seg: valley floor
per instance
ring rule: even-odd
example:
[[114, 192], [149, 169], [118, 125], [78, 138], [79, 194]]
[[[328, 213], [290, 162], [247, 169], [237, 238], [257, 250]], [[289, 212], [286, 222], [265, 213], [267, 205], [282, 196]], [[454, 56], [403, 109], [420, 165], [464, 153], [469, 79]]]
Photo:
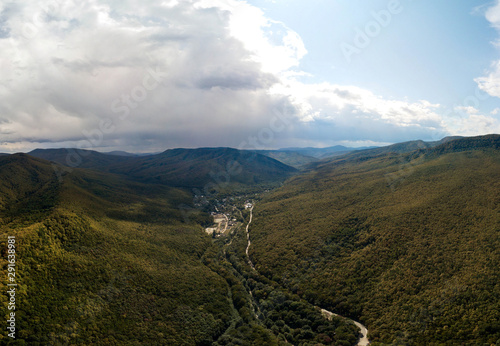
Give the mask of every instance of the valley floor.
[[[357, 330], [358, 328], [359, 340], [355, 344], [358, 346], [365, 346], [370, 343], [367, 336], [368, 332], [367, 328], [358, 322], [344, 317], [329, 311], [311, 305], [310, 307], [320, 312], [322, 317], [326, 320], [332, 320], [334, 317], [337, 321], [341, 320], [350, 325], [354, 325]], [[245, 227], [245, 238], [246, 242], [245, 255], [248, 266], [255, 275], [260, 276], [260, 275], [256, 270], [249, 255], [249, 250], [251, 245], [250, 234], [250, 227], [254, 218], [254, 213], [255, 203], [251, 203], [251, 207], [246, 206], [245, 209], [248, 213], [248, 221]], [[247, 288], [247, 291], [254, 307], [253, 312], [256, 319], [261, 320], [266, 319], [260, 308], [260, 303], [254, 296], [252, 288]], [[224, 254], [228, 251], [237, 251], [237, 249], [231, 249], [234, 240], [240, 236], [236, 231], [220, 235], [230, 240], [224, 245]], [[274, 282], [274, 290], [278, 289], [281, 290], [287, 290], [283, 287], [278, 287]], [[286, 343], [290, 345], [290, 341], [285, 339]]]

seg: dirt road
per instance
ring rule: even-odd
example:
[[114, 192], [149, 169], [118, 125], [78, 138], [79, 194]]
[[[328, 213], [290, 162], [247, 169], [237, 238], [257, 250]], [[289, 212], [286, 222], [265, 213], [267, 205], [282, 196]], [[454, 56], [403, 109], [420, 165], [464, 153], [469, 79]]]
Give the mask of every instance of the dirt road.
[[[358, 322], [333, 313], [325, 309], [321, 309], [322, 315], [327, 318], [332, 318], [330, 317], [335, 316], [340, 317], [352, 321], [360, 330], [361, 337], [356, 346], [366, 346], [370, 344], [367, 336], [369, 332], [365, 326]], [[248, 223], [246, 227], [247, 241], [246, 255], [247, 255], [248, 262], [252, 269], [255, 270], [255, 268], [249, 257], [249, 249], [251, 242], [249, 236], [249, 227], [252, 221], [253, 217], [253, 211], [254, 205], [250, 209], [250, 218]]]
[[[370, 343], [367, 336], [368, 332], [367, 328], [363, 325], [357, 321], [351, 320], [360, 330], [361, 337], [357, 344], [357, 346], [366, 346], [370, 344]], [[321, 314], [327, 318], [331, 318], [333, 316], [339, 317], [348, 319], [344, 317], [324, 309], [321, 309]]]
[[255, 270], [255, 268], [253, 264], [250, 259], [249, 254], [249, 248], [251, 244], [251, 242], [249, 236], [249, 227], [252, 221], [253, 215], [253, 207], [254, 209], [253, 205], [250, 209], [250, 218], [248, 223], [246, 227], [247, 241], [248, 242], [247, 244], [246, 253], [248, 261], [249, 264], [252, 269]]

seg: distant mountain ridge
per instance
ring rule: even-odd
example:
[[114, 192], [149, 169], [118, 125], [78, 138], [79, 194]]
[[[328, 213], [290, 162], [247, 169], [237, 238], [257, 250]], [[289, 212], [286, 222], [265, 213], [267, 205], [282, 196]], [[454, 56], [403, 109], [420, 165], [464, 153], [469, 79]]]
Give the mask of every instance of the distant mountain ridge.
[[104, 152], [102, 153], [108, 155], [121, 156], [131, 157], [140, 156], [136, 154], [123, 151], [113, 151], [109, 152]]
[[220, 184], [225, 185], [234, 183], [239, 184], [257, 184], [275, 181], [297, 172], [297, 170], [278, 161], [260, 154], [229, 148], [200, 148], [198, 149], [173, 149], [165, 151], [161, 154], [137, 159], [133, 165], [120, 164], [111, 168], [112, 172], [125, 174], [142, 180], [155, 181], [176, 186], [187, 187], [203, 187], [207, 184]]
[[107, 152], [103, 152], [103, 154], [118, 156], [136, 157], [141, 156], [145, 156], [156, 155], [162, 152], [146, 153], [132, 153], [124, 151], [117, 150], [115, 151]]
[[255, 152], [272, 158], [290, 166], [300, 169], [306, 165], [315, 162], [319, 161], [319, 159], [312, 156], [308, 156], [296, 151], [291, 151], [269, 150], [258, 150], [253, 152]]
[[229, 148], [200, 148], [198, 149], [170, 149], [160, 154], [144, 156], [121, 156], [105, 154], [94, 151], [69, 149], [38, 149], [28, 153], [33, 156], [55, 162], [66, 166], [83, 168], [123, 175], [136, 180], [164, 184], [175, 187], [198, 188], [203, 188], [209, 185], [216, 185], [220, 188], [259, 184], [265, 184], [280, 181], [297, 172], [297, 169], [269, 157], [256, 153]]
[[302, 169], [307, 165], [321, 160], [346, 154], [356, 151], [374, 148], [376, 147], [368, 147], [354, 148], [339, 145], [335, 146], [323, 148], [305, 147], [307, 148], [294, 147], [284, 148], [276, 150], [255, 150], [255, 152], [268, 156], [298, 169]]
[[390, 154], [408, 154], [414, 152], [422, 152], [459, 139], [466, 138], [475, 138], [473, 137], [448, 136], [438, 141], [431, 141], [427, 142], [422, 140], [417, 140], [398, 143], [382, 147], [378, 147], [359, 150], [343, 153], [339, 155], [314, 162], [311, 163], [303, 167], [303, 169], [314, 169], [333, 161], [341, 162], [348, 161], [364, 160]]
[[430, 153], [440, 154], [454, 152], [459, 152], [468, 150], [487, 149], [491, 149], [496, 150], [500, 149], [500, 135], [494, 134], [490, 134], [490, 135], [471, 137], [451, 138], [451, 139], [444, 141], [426, 151]]
[[[297, 169], [314, 168], [331, 160], [353, 160], [395, 153], [401, 154], [432, 149], [441, 150], [450, 150], [460, 145], [465, 147], [480, 144], [471, 137], [464, 137], [454, 136], [435, 141], [426, 142], [421, 140], [410, 141], [382, 147], [368, 148], [350, 148], [342, 146], [336, 146], [325, 148], [288, 148], [273, 150], [240, 151], [236, 149], [228, 148], [169, 149], [159, 154], [139, 155], [122, 152], [102, 153], [90, 150], [62, 149], [37, 149], [29, 153], [30, 155], [59, 163], [67, 166], [85, 168], [125, 175], [131, 178], [143, 181], [156, 182], [179, 187], [203, 187], [210, 183], [233, 183], [241, 185], [275, 181], [289, 176], [296, 173]], [[236, 170], [228, 171], [229, 162], [235, 162], [241, 169], [241, 173], [235, 174]], [[483, 138], [484, 145], [490, 145], [491, 141], [495, 141], [498, 135], [490, 135]]]
[[419, 150], [433, 148], [445, 143], [447, 143], [464, 137], [454, 136], [452, 137], [446, 137], [438, 141], [431, 141], [427, 142], [422, 140], [417, 140], [398, 143], [387, 146], [374, 148], [370, 148], [357, 151], [346, 154], [345, 157], [352, 157], [373, 156], [390, 153], [407, 153]]
[[361, 150], [371, 149], [377, 147], [348, 147], [340, 145], [336, 145], [334, 146], [321, 148], [309, 147], [303, 147], [305, 148], [297, 147], [291, 147], [279, 149], [279, 151], [286, 152], [297, 152], [307, 156], [311, 156], [319, 159], [327, 157], [330, 157], [338, 155], [349, 152]]
[[99, 167], [103, 168], [121, 162], [133, 160], [136, 157], [105, 154], [97, 151], [91, 150], [68, 148], [60, 148], [58, 149], [36, 149], [28, 153], [31, 156], [58, 163], [62, 165], [74, 168], [82, 168], [95, 169], [105, 171], [105, 169], [99, 169]]

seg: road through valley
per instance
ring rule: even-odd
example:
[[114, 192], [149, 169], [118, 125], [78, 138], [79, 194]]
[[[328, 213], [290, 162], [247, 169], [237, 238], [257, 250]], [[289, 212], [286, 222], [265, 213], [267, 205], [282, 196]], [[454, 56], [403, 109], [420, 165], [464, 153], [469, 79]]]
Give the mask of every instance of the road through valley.
[[[360, 330], [361, 335], [359, 340], [356, 346], [366, 346], [370, 344], [367, 336], [369, 332], [365, 326], [358, 322], [339, 315], [324, 309], [321, 309], [321, 312], [324, 317], [329, 319], [334, 316], [340, 317], [352, 321]], [[250, 216], [249, 221], [246, 227], [247, 243], [246, 254], [248, 263], [253, 270], [256, 270], [249, 256], [249, 249], [251, 244], [250, 237], [249, 227], [253, 219], [253, 212], [254, 204], [250, 209]]]

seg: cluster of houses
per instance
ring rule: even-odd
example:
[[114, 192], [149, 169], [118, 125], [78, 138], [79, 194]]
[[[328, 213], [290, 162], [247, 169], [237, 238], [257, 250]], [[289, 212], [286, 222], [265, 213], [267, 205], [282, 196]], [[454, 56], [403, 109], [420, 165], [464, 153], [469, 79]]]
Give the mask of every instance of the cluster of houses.
[[[214, 220], [214, 223], [218, 225], [215, 227], [210, 227], [205, 229], [208, 234], [214, 234], [212, 233], [222, 232], [226, 229], [230, 228], [236, 225], [238, 219], [232, 217], [231, 213], [225, 213], [216, 206], [215, 207], [214, 207], [216, 211], [210, 213]], [[244, 203], [245, 210], [251, 209], [254, 205], [248, 200]], [[227, 199], [224, 199], [223, 202], [227, 202]], [[223, 204], [223, 210], [225, 207]], [[226, 221], [227, 223], [227, 228], [226, 225]]]

